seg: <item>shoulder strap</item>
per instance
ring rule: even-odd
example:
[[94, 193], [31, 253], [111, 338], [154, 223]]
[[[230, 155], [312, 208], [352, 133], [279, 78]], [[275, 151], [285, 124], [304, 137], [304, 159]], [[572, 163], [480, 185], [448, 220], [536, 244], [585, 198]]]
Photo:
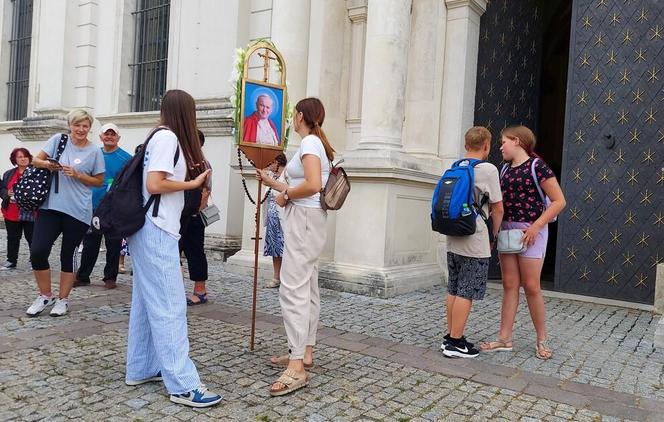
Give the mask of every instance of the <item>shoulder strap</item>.
[[[62, 133], [58, 145], [54, 159], [59, 160], [63, 153], [68, 141], [68, 134]], [[54, 189], [54, 193], [59, 193], [59, 172], [52, 172], [53, 181]]]
[[462, 162], [467, 161], [468, 161], [469, 165], [468, 167], [473, 167], [473, 168], [479, 164], [486, 162], [487, 161], [471, 158], [463, 158], [456, 161], [452, 164], [451, 168], [458, 167]]
[[64, 133], [61, 136], [56, 152], [56, 154], [54, 158], [57, 160], [59, 160], [67, 144], [68, 140], [68, 135]]
[[[161, 194], [152, 194], [149, 198], [144, 208], [145, 214], [154, 203], [152, 214], [153, 217], [157, 217], [158, 215]], [[149, 142], [152, 138], [158, 131], [168, 129], [163, 126], [159, 126], [152, 131], [144, 143], [141, 151], [144, 155], [146, 149]], [[174, 166], [177, 161], [179, 157], [179, 144], [174, 158]]]
[[502, 178], [506, 173], [508, 169], [510, 164], [508, 163], [504, 163], [500, 171], [500, 176], [501, 180]]
[[536, 162], [540, 159], [538, 158], [534, 158], [532, 163], [531, 164], [531, 175], [533, 179], [538, 192], [543, 203], [546, 204], [546, 198], [542, 190], [539, 182], [537, 177], [536, 170], [535, 165], [536, 167]]

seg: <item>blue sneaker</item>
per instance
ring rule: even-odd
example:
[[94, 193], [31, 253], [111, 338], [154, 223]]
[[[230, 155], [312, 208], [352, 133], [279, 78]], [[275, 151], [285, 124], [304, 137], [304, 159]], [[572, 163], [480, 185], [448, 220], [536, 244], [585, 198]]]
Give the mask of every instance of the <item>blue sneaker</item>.
[[170, 400], [175, 403], [181, 404], [192, 407], [199, 408], [211, 407], [221, 402], [222, 398], [220, 395], [210, 392], [207, 389], [203, 384], [198, 388], [183, 394], [174, 394], [170, 395]]
[[159, 372], [153, 377], [152, 377], [140, 380], [127, 380], [125, 381], [126, 385], [131, 386], [135, 386], [140, 385], [151, 382], [155, 382], [162, 381], [162, 379], [161, 372]]

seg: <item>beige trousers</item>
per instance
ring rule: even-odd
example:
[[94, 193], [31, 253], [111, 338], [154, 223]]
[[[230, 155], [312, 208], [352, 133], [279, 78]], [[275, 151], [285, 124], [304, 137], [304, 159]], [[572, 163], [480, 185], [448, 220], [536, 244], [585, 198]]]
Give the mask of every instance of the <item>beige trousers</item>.
[[284, 234], [284, 251], [281, 272], [280, 301], [285, 328], [288, 339], [290, 359], [303, 359], [306, 346], [315, 346], [320, 310], [320, 297], [318, 283], [318, 261], [325, 245], [327, 233], [326, 212], [321, 209], [311, 208], [290, 204], [285, 209], [283, 228]]

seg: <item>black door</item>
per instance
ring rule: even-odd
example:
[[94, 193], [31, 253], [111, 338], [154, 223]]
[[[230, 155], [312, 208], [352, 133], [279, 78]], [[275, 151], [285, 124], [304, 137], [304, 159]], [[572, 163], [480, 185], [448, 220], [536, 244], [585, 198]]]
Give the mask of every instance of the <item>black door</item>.
[[572, 30], [565, 137], [562, 170], [562, 185], [568, 201], [568, 209], [560, 218], [559, 224], [555, 288], [562, 291], [646, 303], [653, 303], [656, 267], [664, 258], [664, 63], [664, 3], [658, 0], [575, 0], [573, 4]]
[[[475, 111], [475, 124], [488, 127], [494, 136], [490, 160], [500, 168], [502, 159], [500, 153], [500, 131], [509, 125], [522, 124], [532, 128], [538, 138], [536, 151], [559, 176], [562, 162], [562, 146], [564, 131], [571, 11], [571, 4], [568, 0], [550, 1], [529, 0], [515, 1], [491, 1], [481, 19]], [[552, 289], [556, 257], [556, 223], [549, 227], [550, 238], [542, 277], [544, 286]], [[497, 258], [494, 253], [490, 270], [490, 279], [500, 279], [500, 270]]]

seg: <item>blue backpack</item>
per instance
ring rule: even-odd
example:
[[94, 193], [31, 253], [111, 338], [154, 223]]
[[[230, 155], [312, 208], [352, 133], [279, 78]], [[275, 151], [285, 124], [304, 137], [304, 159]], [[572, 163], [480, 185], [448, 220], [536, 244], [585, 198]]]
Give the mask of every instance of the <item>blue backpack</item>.
[[446, 170], [440, 179], [433, 193], [431, 219], [433, 230], [442, 234], [452, 236], [465, 236], [474, 234], [476, 230], [476, 219], [479, 214], [486, 222], [486, 218], [481, 208], [483, 204], [476, 204], [474, 197], [474, 167], [485, 161], [474, 159], [462, 159], [455, 162], [450, 169]]

